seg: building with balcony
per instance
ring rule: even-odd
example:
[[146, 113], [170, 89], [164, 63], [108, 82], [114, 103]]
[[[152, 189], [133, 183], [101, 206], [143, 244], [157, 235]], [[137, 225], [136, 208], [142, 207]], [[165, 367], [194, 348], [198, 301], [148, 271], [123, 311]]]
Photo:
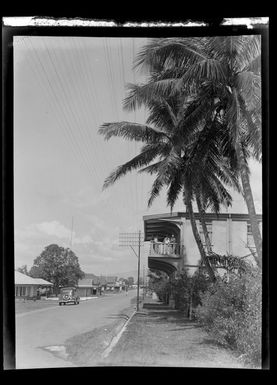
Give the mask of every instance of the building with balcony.
[[[185, 268], [191, 273], [197, 269], [201, 260], [199, 251], [193, 234], [188, 212], [174, 212], [173, 213], [152, 215], [147, 215], [143, 217], [144, 225], [144, 242], [150, 242], [148, 261], [148, 268], [163, 271], [170, 275]], [[222, 213], [218, 214], [210, 213], [206, 213], [206, 222], [213, 252], [220, 255], [230, 255], [243, 258], [247, 257], [251, 258], [251, 251], [255, 251], [249, 216], [248, 214], [230, 213]], [[204, 236], [198, 212], [194, 214], [203, 245], [206, 247]], [[167, 235], [170, 239], [173, 235], [176, 241], [165, 244], [164, 240]], [[257, 217], [262, 234], [262, 215], [258, 214]]]

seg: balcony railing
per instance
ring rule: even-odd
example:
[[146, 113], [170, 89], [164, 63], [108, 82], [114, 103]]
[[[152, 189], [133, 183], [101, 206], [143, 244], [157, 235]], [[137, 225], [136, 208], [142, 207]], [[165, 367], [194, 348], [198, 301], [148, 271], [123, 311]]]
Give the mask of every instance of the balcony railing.
[[184, 245], [177, 243], [152, 242], [150, 244], [150, 256], [165, 255], [169, 256], [167, 255], [177, 256], [182, 255], [184, 251]]

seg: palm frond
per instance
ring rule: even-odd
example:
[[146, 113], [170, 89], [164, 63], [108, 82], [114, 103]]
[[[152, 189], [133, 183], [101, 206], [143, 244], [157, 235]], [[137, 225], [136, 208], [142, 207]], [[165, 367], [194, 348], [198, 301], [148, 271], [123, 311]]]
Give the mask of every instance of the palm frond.
[[261, 55], [261, 37], [258, 35], [249, 35], [247, 36], [242, 36], [241, 39], [242, 39], [242, 43], [238, 52], [236, 56], [237, 70], [241, 71], [246, 67], [252, 63], [257, 58]]
[[237, 36], [219, 36], [206, 39], [206, 48], [209, 53], [210, 57], [214, 58], [227, 65], [232, 72], [240, 71], [248, 65], [256, 57], [260, 54], [260, 40], [259, 36], [251, 35], [241, 35]]
[[240, 105], [238, 97], [238, 93], [235, 87], [234, 88], [233, 86], [231, 95], [229, 97], [229, 102], [226, 109], [225, 114], [225, 120], [227, 124], [227, 128], [229, 132], [231, 138], [234, 146], [238, 141], [240, 132], [239, 128], [240, 112]]
[[104, 182], [103, 189], [105, 189], [116, 182], [121, 177], [126, 175], [127, 173], [149, 164], [158, 156], [160, 152], [160, 147], [158, 143], [156, 146], [152, 145], [146, 146], [143, 147], [140, 154], [136, 156], [132, 159], [124, 164], [118, 167], [106, 178]]
[[261, 103], [261, 76], [249, 71], [243, 71], [245, 72], [238, 73], [235, 80], [236, 87], [243, 98], [244, 99], [247, 110], [252, 111], [260, 107]]
[[252, 72], [257, 75], [260, 75], [261, 71], [261, 54], [259, 54], [251, 60], [242, 70], [241, 72], [248, 71]]
[[121, 137], [133, 141], [139, 141], [146, 142], [153, 141], [164, 140], [166, 137], [164, 133], [153, 128], [142, 124], [135, 123], [123, 121], [124, 122], [106, 123], [102, 124], [102, 125], [98, 131], [98, 133], [104, 136], [105, 140], [109, 140], [112, 137]]
[[261, 111], [257, 110], [250, 112], [246, 109], [244, 104], [242, 102], [242, 113], [245, 121], [242, 120], [242, 124], [245, 123], [246, 128], [244, 136], [243, 136], [246, 146], [250, 148], [255, 159], [261, 162], [262, 152], [262, 141], [261, 118]]
[[225, 185], [231, 187], [239, 193], [243, 192], [242, 191], [242, 188], [240, 184], [239, 174], [237, 170], [232, 170], [229, 165], [222, 161], [219, 164], [218, 160], [213, 166], [213, 172], [216, 177]]
[[202, 38], [176, 38], [154, 39], [149, 42], [139, 53], [135, 61], [135, 68], [139, 67], [142, 69], [150, 70], [163, 69], [172, 66], [172, 63], [182, 63], [183, 66], [186, 63], [192, 64], [206, 57], [203, 53], [203, 49]]
[[188, 104], [183, 116], [180, 120], [178, 125], [178, 129], [176, 131], [176, 136], [180, 136], [184, 139], [191, 133], [196, 129], [198, 129], [199, 124], [204, 122], [210, 118], [211, 114], [211, 99], [202, 97], [194, 101], [194, 100], [189, 104]]
[[133, 111], [139, 108], [144, 105], [150, 108], [153, 102], [161, 102], [161, 100], [166, 98], [166, 96], [171, 94], [175, 87], [177, 83], [177, 79], [174, 78], [170, 79], [166, 79], [145, 83], [147, 84], [134, 84], [130, 83], [126, 86], [129, 91], [128, 96], [124, 100], [123, 104], [123, 108], [128, 111]]
[[227, 207], [231, 205], [232, 201], [232, 197], [228, 191], [225, 187], [218, 179], [215, 175], [210, 175], [209, 178], [210, 179], [208, 185], [210, 189], [210, 196], [212, 197], [214, 193], [215, 195], [217, 200], [222, 204]]
[[166, 179], [164, 174], [159, 174], [155, 180], [152, 186], [149, 199], [148, 200], [148, 207], [150, 207], [155, 199], [158, 197], [162, 188], [165, 184], [166, 183]]
[[146, 167], [139, 170], [139, 173], [141, 173], [145, 172], [150, 174], [151, 175], [158, 172], [165, 163], [165, 160], [160, 160], [162, 161], [157, 162]]
[[152, 105], [149, 109], [149, 113], [146, 122], [147, 125], [151, 125], [165, 133], [170, 137], [172, 132], [174, 129], [176, 123], [177, 117], [175, 117], [176, 106], [173, 105], [175, 104], [168, 104], [171, 102], [167, 101], [168, 105], [167, 105], [161, 101], [162, 102], [156, 103], [152, 103]]
[[191, 66], [189, 68], [185, 73], [179, 80], [176, 86], [179, 91], [184, 90], [189, 90], [190, 85], [194, 84], [196, 88], [200, 86], [203, 82], [208, 80], [212, 82], [217, 82], [221, 83], [226, 81], [227, 73], [227, 68], [219, 61], [215, 59], [211, 58], [207, 58], [198, 62]]
[[167, 193], [167, 205], [170, 206], [171, 211], [171, 213], [176, 202], [179, 195], [183, 188], [183, 174], [178, 170], [174, 176], [172, 177]]
[[200, 197], [201, 199], [203, 208], [206, 210], [209, 208], [213, 211], [211, 212], [219, 213], [220, 211], [220, 204], [223, 204], [220, 200], [220, 198], [217, 193], [213, 187], [208, 181], [204, 180], [203, 179], [203, 183], [199, 187], [197, 191], [195, 191], [195, 195]]

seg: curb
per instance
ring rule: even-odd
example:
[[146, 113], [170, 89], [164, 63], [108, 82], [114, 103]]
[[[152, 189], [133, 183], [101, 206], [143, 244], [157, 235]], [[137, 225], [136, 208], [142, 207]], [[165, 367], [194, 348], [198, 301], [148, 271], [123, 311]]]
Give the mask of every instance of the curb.
[[112, 338], [110, 343], [109, 345], [104, 351], [101, 355], [102, 360], [103, 359], [108, 357], [114, 347], [115, 347], [128, 324], [136, 313], [137, 313], [137, 310], [135, 310], [130, 316], [126, 316], [128, 317], [127, 320], [125, 320], [123, 324], [116, 328], [116, 335]]

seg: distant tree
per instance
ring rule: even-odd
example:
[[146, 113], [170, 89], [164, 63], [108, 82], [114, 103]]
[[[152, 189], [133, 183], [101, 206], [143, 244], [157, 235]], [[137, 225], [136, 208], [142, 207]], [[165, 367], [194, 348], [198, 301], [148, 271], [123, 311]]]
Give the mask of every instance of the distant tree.
[[21, 273], [27, 275], [29, 275], [27, 267], [27, 265], [22, 265], [22, 266], [17, 268], [16, 270]]
[[41, 254], [35, 259], [32, 267], [28, 274], [34, 278], [41, 278], [51, 282], [54, 284], [54, 291], [57, 295], [60, 286], [65, 286], [76, 285], [78, 282], [78, 280], [83, 278], [85, 274], [81, 269], [78, 260], [78, 258], [73, 251], [66, 247], [66, 249], [55, 244], [51, 244], [45, 248]]
[[124, 278], [121, 278], [118, 280], [124, 283], [124, 285], [129, 285], [129, 283], [128, 279]]
[[128, 277], [128, 284], [131, 285], [129, 286], [134, 285], [134, 278], [132, 277]]

